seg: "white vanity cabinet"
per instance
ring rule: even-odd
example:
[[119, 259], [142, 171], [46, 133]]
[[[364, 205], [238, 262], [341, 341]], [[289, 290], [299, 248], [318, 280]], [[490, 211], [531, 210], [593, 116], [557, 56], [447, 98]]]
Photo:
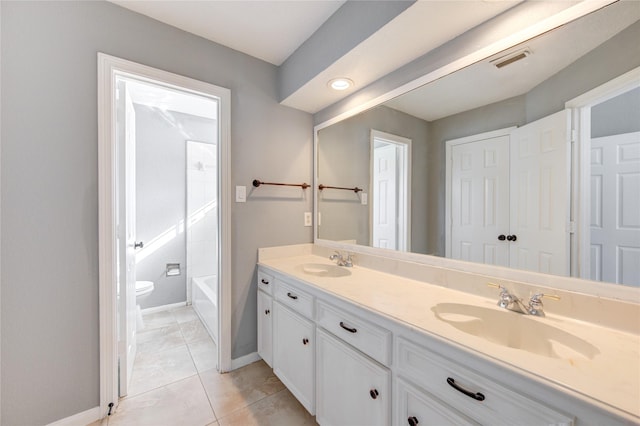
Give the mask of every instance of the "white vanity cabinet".
[[258, 285], [257, 300], [258, 346], [258, 353], [263, 360], [271, 367], [273, 367], [272, 360], [273, 351], [272, 322], [273, 312], [272, 303], [273, 305], [272, 291], [274, 279], [272, 275], [262, 270], [259, 270], [257, 276]]
[[272, 361], [273, 349], [273, 325], [272, 320], [273, 314], [272, 297], [262, 291], [258, 291], [257, 309], [258, 321], [258, 353], [263, 360], [271, 367], [273, 367]]
[[[269, 294], [260, 287], [258, 306], [267, 323], [259, 323], [259, 352], [268, 363], [270, 334], [272, 332], [274, 371], [292, 393], [322, 426], [359, 425], [511, 425], [622, 425], [629, 421], [585, 396], [566, 389], [558, 384], [473, 351], [428, 330], [413, 327], [400, 316], [394, 317], [376, 313], [360, 300], [337, 296], [319, 284], [308, 284], [305, 278], [296, 279], [293, 273], [281, 273], [276, 269], [264, 268], [264, 272], [270, 273]], [[346, 279], [339, 284], [347, 287], [353, 284]], [[269, 302], [272, 324], [268, 323]]]
[[324, 426], [333, 425], [362, 425], [373, 426], [390, 424], [391, 414], [391, 376], [390, 371], [322, 329], [317, 330], [317, 413], [316, 418], [319, 424]]
[[408, 381], [401, 378], [396, 378], [394, 382], [394, 425], [424, 426], [428, 425], [449, 426], [480, 425], [468, 417], [441, 401], [436, 397], [413, 385]]
[[281, 280], [276, 280], [275, 290], [275, 300], [273, 304], [273, 366], [274, 372], [300, 402], [311, 414], [315, 414], [315, 350], [316, 344], [315, 325], [312, 319], [313, 298], [305, 292]]
[[[403, 383], [412, 383], [416, 386], [399, 386], [401, 392], [409, 390], [413, 397], [423, 395], [423, 401], [427, 399], [427, 395], [433, 395], [430, 407], [439, 412], [456, 412], [461, 419], [468, 418], [471, 425], [474, 421], [480, 424], [503, 425], [523, 424], [530, 425], [564, 425], [569, 426], [574, 424], [574, 417], [566, 414], [524, 395], [493, 378], [455, 362], [447, 355], [447, 348], [442, 345], [421, 346], [399, 335], [395, 342], [395, 349], [397, 367], [395, 372]], [[400, 394], [398, 402], [399, 419], [414, 416], [420, 421], [416, 414], [408, 410], [408, 406]], [[430, 420], [419, 425], [440, 425], [440, 422]], [[466, 423], [461, 420], [453, 422], [457, 424]]]

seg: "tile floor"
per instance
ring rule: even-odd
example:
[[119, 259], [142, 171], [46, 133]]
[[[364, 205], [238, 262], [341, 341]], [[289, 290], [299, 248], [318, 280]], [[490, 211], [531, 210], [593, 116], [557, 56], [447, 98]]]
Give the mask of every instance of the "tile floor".
[[307, 412], [284, 386], [262, 360], [226, 374], [219, 374], [216, 370], [216, 347], [191, 306], [144, 315], [145, 328], [138, 333], [138, 351], [133, 369], [129, 395], [121, 400], [117, 411], [109, 417], [90, 426], [134, 425], [139, 426], [225, 426], [230, 425], [289, 426], [316, 425], [315, 419]]

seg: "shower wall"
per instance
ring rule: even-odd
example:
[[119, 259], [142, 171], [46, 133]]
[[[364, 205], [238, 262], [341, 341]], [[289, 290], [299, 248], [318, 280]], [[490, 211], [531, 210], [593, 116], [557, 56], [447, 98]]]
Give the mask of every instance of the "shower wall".
[[[191, 283], [191, 278], [218, 276], [218, 235], [217, 158], [217, 145], [195, 141], [187, 141], [187, 262], [189, 266], [187, 272], [187, 283]], [[217, 292], [217, 287], [210, 289]]]
[[[155, 282], [155, 290], [141, 304], [142, 309], [183, 302], [187, 300], [186, 285], [187, 281], [186, 230], [186, 141], [195, 139], [215, 143], [216, 129], [215, 121], [197, 116], [170, 111], [139, 104], [134, 104], [136, 116], [136, 202], [137, 240], [144, 242], [145, 246], [136, 253], [137, 280], [146, 280]], [[180, 263], [181, 275], [166, 277], [166, 263]]]

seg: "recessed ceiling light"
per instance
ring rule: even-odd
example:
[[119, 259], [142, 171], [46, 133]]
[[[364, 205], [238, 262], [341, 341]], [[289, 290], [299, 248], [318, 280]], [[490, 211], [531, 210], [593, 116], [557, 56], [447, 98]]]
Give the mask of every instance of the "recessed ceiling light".
[[347, 78], [336, 78], [334, 79], [333, 79], [328, 82], [328, 86], [335, 90], [340, 91], [346, 90], [350, 88], [354, 85], [353, 81]]

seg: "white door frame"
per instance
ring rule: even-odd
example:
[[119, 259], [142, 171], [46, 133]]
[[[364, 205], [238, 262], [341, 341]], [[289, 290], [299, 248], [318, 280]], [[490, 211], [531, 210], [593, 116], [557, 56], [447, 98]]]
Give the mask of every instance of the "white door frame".
[[[397, 145], [401, 147], [403, 152], [400, 178], [398, 182], [399, 191], [401, 195], [400, 206], [401, 225], [398, 231], [399, 242], [398, 243], [400, 251], [410, 251], [411, 247], [411, 180], [412, 170], [411, 166], [412, 162], [412, 140], [404, 137], [372, 129], [370, 132], [370, 179], [369, 186], [371, 195], [373, 196], [373, 179], [374, 169], [373, 164], [375, 139], [380, 139], [388, 143]], [[369, 199], [369, 243], [373, 247], [373, 202]]]
[[575, 222], [575, 229], [577, 233], [571, 242], [571, 275], [586, 279], [590, 279], [590, 178], [590, 152], [588, 148], [591, 143], [591, 108], [601, 103], [633, 89], [640, 87], [640, 66], [597, 87], [565, 103], [565, 108], [571, 109], [572, 119], [572, 164], [572, 213], [571, 221]]
[[118, 404], [118, 375], [116, 275], [116, 193], [116, 145], [114, 92], [115, 92], [115, 74], [129, 75], [142, 80], [148, 79], [179, 90], [218, 99], [220, 103], [219, 142], [220, 177], [219, 182], [220, 216], [219, 220], [220, 234], [220, 253], [225, 253], [220, 260], [219, 268], [220, 278], [219, 336], [218, 355], [220, 372], [230, 371], [231, 367], [231, 302], [230, 169], [230, 90], [182, 76], [104, 54], [98, 52], [98, 174], [99, 196], [99, 308], [100, 354], [100, 413], [103, 418], [109, 410], [109, 403]]
[[514, 126], [496, 130], [468, 136], [456, 139], [448, 140], [445, 143], [445, 206], [445, 258], [451, 258], [452, 248], [451, 249], [452, 229], [452, 210], [451, 205], [452, 201], [451, 196], [452, 185], [453, 147], [458, 145], [475, 142], [505, 136], [509, 136], [513, 130], [518, 128]]

